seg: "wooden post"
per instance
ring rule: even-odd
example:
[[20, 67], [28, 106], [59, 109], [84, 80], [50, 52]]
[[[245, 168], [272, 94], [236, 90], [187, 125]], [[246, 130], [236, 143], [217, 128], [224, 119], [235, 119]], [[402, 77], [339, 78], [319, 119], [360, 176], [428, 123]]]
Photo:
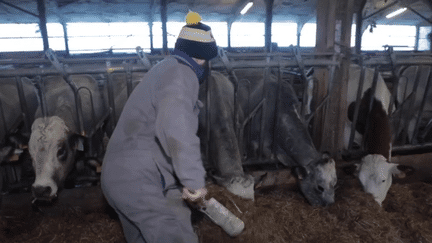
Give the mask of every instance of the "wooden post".
[[37, 0], [37, 4], [39, 20], [39, 26], [41, 31], [42, 39], [43, 39], [44, 51], [45, 51], [49, 49], [49, 45], [48, 38], [47, 29], [46, 22], [47, 24], [46, 17], [46, 13], [45, 0]]
[[347, 106], [346, 102], [347, 88], [347, 84], [349, 76], [350, 59], [351, 51], [350, 46], [351, 30], [353, 15], [354, 0], [341, 1], [333, 0], [320, 0], [317, 4], [317, 41], [316, 48], [317, 52], [326, 52], [330, 51], [342, 54], [342, 62], [340, 66], [335, 68], [330, 68], [317, 70], [315, 75], [318, 80], [316, 92], [318, 104], [323, 100], [325, 96], [329, 95], [328, 103], [323, 108], [315, 118], [313, 135], [315, 144], [320, 151], [328, 151], [334, 158], [340, 158], [340, 153], [344, 146], [344, 130], [347, 117]]
[[271, 28], [272, 24], [272, 20], [273, 14], [272, 16], [273, 6], [274, 0], [267, 0], [265, 1], [266, 5], [266, 13], [265, 32], [265, 46], [266, 52], [270, 52], [271, 50], [271, 38], [272, 32]]
[[168, 54], [167, 39], [167, 0], [161, 0], [161, 18], [162, 26], [163, 44], [163, 55], [167, 55]]

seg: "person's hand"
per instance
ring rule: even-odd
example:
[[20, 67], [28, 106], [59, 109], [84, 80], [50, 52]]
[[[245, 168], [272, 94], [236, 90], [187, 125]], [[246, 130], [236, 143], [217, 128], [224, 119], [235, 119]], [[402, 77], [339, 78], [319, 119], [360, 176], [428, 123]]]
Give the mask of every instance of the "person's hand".
[[207, 189], [204, 187], [200, 189], [196, 190], [191, 190], [185, 187], [184, 186], [183, 191], [182, 198], [186, 201], [194, 205], [201, 204], [203, 204], [205, 197], [207, 194]]

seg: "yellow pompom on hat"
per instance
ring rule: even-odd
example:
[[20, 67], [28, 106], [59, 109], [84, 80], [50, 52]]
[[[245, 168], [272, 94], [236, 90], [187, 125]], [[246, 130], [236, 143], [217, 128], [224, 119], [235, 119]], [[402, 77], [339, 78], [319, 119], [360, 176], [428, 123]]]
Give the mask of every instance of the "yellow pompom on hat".
[[198, 13], [191, 11], [190, 10], [186, 17], [186, 21], [187, 25], [195, 25], [199, 23], [202, 19], [200, 15]]
[[201, 23], [202, 17], [197, 13], [190, 10], [186, 17], [186, 25], [182, 28], [178, 37], [175, 45], [175, 49], [183, 52], [189, 56], [201, 59], [209, 60], [217, 56], [217, 46], [214, 38], [212, 34], [210, 26]]

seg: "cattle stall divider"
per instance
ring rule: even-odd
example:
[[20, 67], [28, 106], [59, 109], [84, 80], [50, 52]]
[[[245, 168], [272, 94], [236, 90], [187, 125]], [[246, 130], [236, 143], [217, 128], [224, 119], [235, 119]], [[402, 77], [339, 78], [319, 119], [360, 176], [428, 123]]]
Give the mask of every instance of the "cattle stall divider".
[[71, 88], [73, 92], [75, 100], [75, 106], [77, 117], [77, 123], [79, 131], [82, 136], [86, 136], [86, 134], [84, 130], [83, 117], [81, 98], [78, 93], [78, 89], [77, 87], [70, 78], [70, 75], [65, 71], [64, 67], [58, 60], [53, 50], [52, 49], [48, 49], [45, 53], [47, 57], [62, 76], [65, 81]]
[[25, 98], [24, 87], [23, 89], [22, 79], [20, 76], [16, 76], [15, 79], [18, 93], [19, 97], [20, 105], [21, 109], [21, 113], [23, 117], [24, 123], [24, 132], [26, 133], [30, 133], [31, 131], [31, 123], [30, 118], [28, 114], [30, 113], [28, 107], [27, 102]]
[[[301, 73], [299, 76], [306, 79], [302, 81], [303, 93], [303, 97], [307, 97], [306, 90], [308, 82], [305, 66], [313, 67], [318, 66], [330, 67], [339, 65], [339, 61], [335, 58], [330, 60], [327, 58], [335, 55], [333, 53], [309, 54], [304, 54], [309, 59], [303, 59], [298, 49], [293, 48], [292, 53], [288, 55], [277, 53], [230, 54], [230, 58], [238, 60], [229, 60], [226, 52], [220, 48], [219, 55], [221, 63], [217, 63], [212, 66], [214, 70], [224, 70], [228, 73], [232, 83], [234, 84], [234, 123], [236, 126], [236, 134], [242, 160], [242, 164], [258, 163], [262, 160], [264, 140], [263, 136], [266, 121], [265, 112], [267, 100], [263, 97], [260, 101], [252, 110], [249, 114], [244, 114], [246, 117], [242, 123], [236, 120], [238, 117], [238, 88], [239, 82], [235, 72], [236, 69], [249, 68], [263, 68], [264, 72], [263, 76], [264, 82], [268, 82], [271, 68], [277, 68], [278, 72], [277, 82], [280, 88], [282, 80], [282, 69], [287, 68], [299, 68]], [[256, 161], [248, 160], [243, 150], [244, 135], [246, 125], [256, 116], [259, 110], [261, 110], [261, 122], [259, 132], [258, 158]], [[304, 115], [301, 117], [303, 121], [310, 121], [316, 111], [322, 108], [329, 96], [327, 95], [325, 98], [310, 115], [307, 120]], [[207, 114], [207, 139], [211, 129], [208, 123], [210, 119]], [[207, 105], [210, 104], [210, 93], [207, 89]], [[305, 101], [303, 98], [302, 103], [302, 115], [306, 109], [304, 105]], [[207, 149], [206, 153], [208, 156], [210, 146], [207, 144]], [[263, 95], [265, 95], [265, 90], [267, 85], [264, 85]], [[257, 59], [266, 59], [263, 61], [255, 60]]]
[[[84, 58], [57, 58], [64, 64], [62, 67], [69, 75], [76, 74], [107, 74], [106, 60], [108, 60], [113, 63], [122, 62], [127, 64], [121, 69], [112, 70], [109, 74], [120, 73], [126, 73], [126, 77], [129, 96], [133, 88], [131, 75], [136, 72], [144, 72], [148, 70], [137, 54], [136, 56], [101, 58], [99, 60]], [[299, 67], [298, 60], [293, 53], [225, 53], [231, 68], [235, 74], [238, 69], [245, 68], [280, 68], [285, 75], [285, 69], [297, 69], [296, 73]], [[34, 66], [43, 66], [45, 67], [29, 68], [26, 65], [22, 68], [14, 70], [2, 70], [0, 76], [5, 77], [16, 77], [57, 75], [58, 71], [51, 66], [46, 66], [52, 62], [42, 59], [30, 59], [26, 60], [0, 60], [0, 65], [6, 64], [34, 64]], [[432, 61], [404, 58], [413, 56], [400, 53], [392, 53], [393, 59], [386, 56], [379, 56], [369, 57], [365, 54], [363, 66], [374, 67], [379, 67], [383, 66], [390, 67], [394, 66], [393, 71], [397, 75], [397, 69], [403, 65], [432, 65]], [[334, 53], [300, 53], [301, 60], [305, 68], [314, 67], [331, 67], [339, 65], [339, 60], [333, 59]], [[212, 60], [212, 70], [218, 70], [226, 69], [224, 64], [219, 58]], [[150, 55], [145, 57], [151, 62], [157, 60], [161, 60], [164, 56], [154, 56]], [[238, 124], [237, 133], [240, 145], [240, 133], [244, 126], [243, 124]], [[328, 94], [320, 104], [316, 106], [315, 111], [323, 106], [328, 97]], [[262, 104], [258, 107], [253, 107], [250, 109], [258, 109], [254, 114], [256, 115]], [[315, 112], [305, 120], [309, 122]], [[246, 123], [253, 118], [247, 118]], [[428, 96], [422, 99], [427, 101]], [[241, 76], [236, 77], [239, 81]], [[392, 100], [397, 97], [392, 96]], [[206, 98], [211, 100], [211, 97]], [[429, 127], [432, 127], [432, 122]], [[398, 148], [394, 147], [395, 151]]]
[[[5, 135], [7, 135], [9, 131], [7, 127], [7, 125], [4, 112], [2, 100], [0, 98], [0, 111], [1, 115], [0, 118], [1, 118], [4, 125], [3, 130], [4, 128]], [[2, 162], [1, 160], [0, 163]], [[2, 142], [1, 140], [0, 142]]]
[[[431, 133], [432, 127], [432, 117], [424, 117], [425, 110], [426, 106], [431, 104], [431, 99], [430, 94], [432, 74], [432, 58], [428, 55], [417, 54], [395, 53], [391, 47], [387, 49], [385, 56], [369, 57], [366, 55], [355, 55], [363, 73], [366, 66], [375, 69], [372, 91], [374, 95], [376, 91], [376, 76], [378, 71], [384, 75], [390, 70], [390, 77], [386, 84], [391, 86], [389, 90], [391, 94], [389, 107], [387, 112], [392, 125], [393, 135], [404, 138], [392, 146], [392, 154], [404, 154], [417, 151], [432, 151], [432, 144], [430, 140], [425, 141], [425, 136]], [[351, 125], [351, 131], [347, 153], [351, 153], [355, 152], [352, 148], [355, 130], [353, 129], [358, 119], [359, 100], [361, 99], [361, 90], [363, 89], [364, 75], [362, 72], [360, 78], [359, 87], [357, 91], [354, 119]], [[420, 121], [426, 118], [430, 120], [420, 135], [420, 130], [421, 126]], [[409, 126], [409, 118], [415, 117], [414, 127], [413, 131], [408, 130]], [[398, 96], [402, 95], [406, 99], [398, 103]], [[414, 71], [414, 75], [408, 75], [409, 68]], [[417, 100], [422, 100], [419, 106], [413, 103]], [[427, 74], [421, 76], [422, 71], [427, 71]], [[401, 86], [401, 81], [406, 83]], [[419, 98], [419, 92], [423, 95]], [[421, 86], [419, 85], [426, 83], [426, 85]], [[407, 91], [410, 85], [411, 90]], [[404, 107], [409, 107], [406, 109], [401, 109]], [[411, 141], [408, 136], [412, 136]]]

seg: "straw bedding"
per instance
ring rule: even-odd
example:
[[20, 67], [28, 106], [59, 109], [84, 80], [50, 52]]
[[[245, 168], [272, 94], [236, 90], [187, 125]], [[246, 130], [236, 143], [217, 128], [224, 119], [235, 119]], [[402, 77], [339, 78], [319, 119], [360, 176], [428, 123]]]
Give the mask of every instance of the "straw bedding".
[[[418, 182], [409, 184], [393, 184], [382, 207], [378, 206], [371, 196], [363, 192], [357, 180], [351, 176], [345, 176], [339, 175], [335, 204], [325, 207], [311, 207], [301, 195], [297, 188], [291, 184], [282, 184], [262, 187], [256, 190], [255, 201], [244, 200], [213, 184], [208, 185], [209, 195], [223, 204], [232, 212], [242, 219], [246, 226], [242, 234], [235, 238], [231, 238], [220, 228], [212, 223], [200, 213], [194, 212], [193, 222], [200, 241], [205, 243], [220, 242], [245, 242], [249, 243], [260, 242], [410, 242], [432, 242], [432, 184]], [[125, 242], [119, 221], [103, 207], [99, 209], [85, 210], [81, 207], [75, 207], [71, 205], [62, 206], [57, 208], [57, 213], [43, 213], [30, 211], [28, 205], [23, 208], [3, 207], [0, 220], [0, 242], [111, 242], [116, 243]]]

